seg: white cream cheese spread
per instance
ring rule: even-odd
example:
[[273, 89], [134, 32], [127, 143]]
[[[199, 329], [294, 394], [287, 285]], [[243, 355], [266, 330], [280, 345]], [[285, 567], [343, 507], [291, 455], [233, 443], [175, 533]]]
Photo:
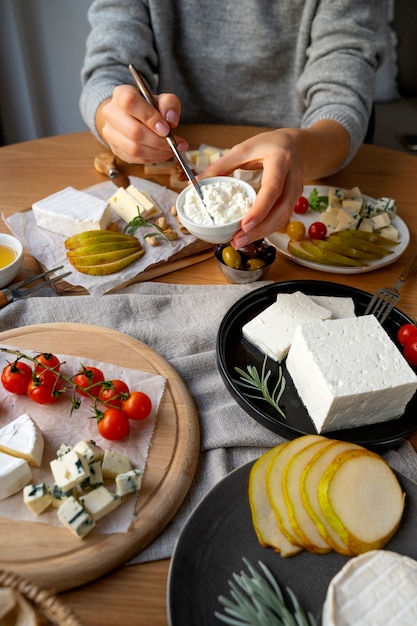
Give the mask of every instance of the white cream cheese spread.
[[[208, 183], [201, 186], [205, 205], [208, 211], [212, 216], [216, 225], [225, 225], [240, 219], [244, 216], [252, 205], [252, 201], [238, 182], [220, 182]], [[194, 188], [190, 187], [185, 196], [183, 207], [184, 216], [196, 224], [211, 225], [211, 221], [204, 208]]]

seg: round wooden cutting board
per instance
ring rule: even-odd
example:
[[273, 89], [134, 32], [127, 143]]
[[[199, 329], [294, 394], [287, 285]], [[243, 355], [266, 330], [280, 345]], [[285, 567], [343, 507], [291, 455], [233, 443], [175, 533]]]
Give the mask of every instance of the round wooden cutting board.
[[168, 380], [159, 408], [141, 489], [136, 506], [137, 517], [127, 533], [106, 534], [92, 533], [83, 540], [76, 539], [67, 529], [43, 524], [0, 518], [0, 569], [13, 571], [31, 580], [40, 586], [62, 591], [87, 583], [120, 566], [147, 546], [161, 531], [174, 515], [188, 491], [197, 466], [200, 438], [198, 417], [193, 400], [183, 381], [167, 361], [145, 344], [120, 332], [96, 326], [70, 323], [53, 323], [16, 328], [0, 333], [0, 342], [22, 349], [45, 351], [82, 357], [161, 375]]

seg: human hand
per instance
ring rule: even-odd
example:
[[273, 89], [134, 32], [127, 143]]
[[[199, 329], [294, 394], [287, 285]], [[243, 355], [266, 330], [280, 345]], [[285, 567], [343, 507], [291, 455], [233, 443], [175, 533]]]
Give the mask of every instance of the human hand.
[[[171, 129], [176, 127], [179, 121], [181, 108], [179, 99], [173, 94], [161, 94], [155, 97], [159, 111], [147, 103], [134, 87], [129, 85], [122, 85], [115, 88], [111, 99], [107, 100], [99, 107], [96, 117], [96, 124], [98, 131], [108, 145], [114, 155], [129, 163], [158, 163], [172, 158], [172, 153], [165, 139]], [[176, 137], [179, 151], [188, 150], [188, 144], [183, 138]]]
[[262, 169], [262, 181], [254, 204], [241, 221], [241, 230], [233, 237], [232, 245], [237, 249], [251, 242], [265, 237], [286, 225], [291, 215], [296, 202], [302, 192], [304, 174], [302, 161], [295, 138], [292, 132], [278, 130], [259, 134], [235, 146], [224, 156], [216, 161], [205, 170], [201, 177], [228, 175], [238, 168], [257, 170]]

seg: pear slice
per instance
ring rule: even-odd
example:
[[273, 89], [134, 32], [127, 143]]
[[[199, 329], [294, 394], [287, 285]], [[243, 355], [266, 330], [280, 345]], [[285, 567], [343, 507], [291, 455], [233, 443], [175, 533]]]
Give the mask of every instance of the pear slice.
[[351, 258], [369, 260], [367, 261], [383, 258], [385, 252], [381, 252], [377, 254], [363, 251], [349, 245], [349, 242], [342, 238], [334, 237], [330, 237], [324, 240], [312, 240], [312, 243], [318, 247], [326, 250], [330, 250]]
[[314, 263], [325, 265], [329, 265], [329, 263], [312, 255], [312, 254], [308, 252], [301, 246], [301, 242], [297, 241], [289, 240], [287, 247], [288, 252], [294, 256], [301, 259]]
[[357, 555], [370, 550], [382, 549], [396, 531], [400, 523], [404, 508], [404, 494], [394, 473], [385, 461], [376, 454], [364, 449], [351, 449], [341, 453], [328, 465], [320, 480], [318, 488], [319, 503], [326, 518], [352, 553]]
[[350, 449], [359, 449], [358, 445], [336, 440], [331, 442], [329, 446], [322, 447], [316, 450], [314, 455], [306, 464], [300, 476], [300, 491], [303, 504], [307, 512], [315, 524], [318, 530], [324, 539], [334, 551], [345, 556], [353, 556], [353, 552], [348, 547], [341, 539], [336, 531], [326, 518], [320, 506], [318, 495], [318, 486], [323, 473], [326, 469], [340, 453]]
[[289, 542], [277, 523], [275, 515], [268, 498], [266, 487], [266, 478], [267, 470], [271, 460], [278, 452], [278, 455], [287, 444], [283, 443], [263, 454], [253, 465], [250, 472], [248, 489], [249, 497], [249, 501], [254, 529], [260, 543], [264, 547], [271, 547], [285, 557], [291, 556], [296, 554], [302, 549]]
[[[351, 246], [363, 252], [377, 254], [381, 255], [383, 257], [393, 253], [388, 247], [375, 242], [370, 241], [361, 237], [357, 237], [357, 233], [363, 231], [341, 231], [338, 233], [332, 233], [329, 235], [329, 239], [336, 239], [343, 240]], [[344, 232], [348, 232], [353, 233], [350, 235], [343, 235]]]
[[330, 237], [337, 236], [341, 237], [345, 239], [358, 239], [390, 248], [398, 245], [398, 242], [383, 236], [375, 232], [370, 232], [358, 230], [345, 230], [343, 231], [336, 231], [328, 236]]
[[[324, 250], [316, 246], [310, 241], [304, 240], [300, 242], [301, 247], [315, 257], [330, 265], [350, 267], [363, 267], [365, 264], [360, 260], [347, 257], [331, 250]], [[363, 244], [367, 246], [372, 244]]]
[[309, 514], [303, 502], [301, 491], [301, 477], [306, 466], [318, 452], [332, 445], [332, 441], [328, 439], [324, 439], [312, 443], [295, 453], [285, 466], [282, 477], [283, 493], [284, 499], [288, 512], [289, 520], [292, 528], [303, 547], [310, 552], [315, 553], [325, 553], [331, 551], [331, 546], [319, 531], [315, 522]]
[[270, 503], [281, 531], [290, 543], [301, 548], [303, 547], [297, 535], [294, 531], [290, 522], [289, 514], [284, 497], [283, 488], [283, 473], [287, 464], [291, 459], [293, 455], [313, 442], [325, 440], [325, 437], [318, 435], [304, 435], [293, 440], [287, 443], [283, 449], [278, 451], [276, 455], [272, 457], [266, 474], [267, 492]]

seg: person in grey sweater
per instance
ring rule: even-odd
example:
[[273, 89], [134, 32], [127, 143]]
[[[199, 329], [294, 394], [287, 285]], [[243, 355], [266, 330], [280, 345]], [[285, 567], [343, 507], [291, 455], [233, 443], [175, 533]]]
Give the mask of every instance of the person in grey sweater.
[[[237, 124], [271, 128], [237, 145], [204, 172], [203, 176], [227, 175], [237, 168], [263, 169], [262, 183], [254, 205], [244, 218], [232, 244], [237, 248], [267, 235], [285, 225], [303, 188], [303, 181], [328, 175], [339, 170], [353, 157], [365, 136], [372, 107], [375, 75], [381, 56], [375, 35], [383, 14], [380, 0], [205, 0], [93, 0], [87, 15], [91, 25], [82, 72], [81, 112], [90, 130], [121, 159], [131, 163], [156, 163], [172, 158], [172, 153], [163, 138], [180, 123]], [[148, 105], [134, 86], [127, 67], [134, 64], [156, 96], [159, 112]], [[188, 148], [186, 139], [176, 134], [180, 152]]]

